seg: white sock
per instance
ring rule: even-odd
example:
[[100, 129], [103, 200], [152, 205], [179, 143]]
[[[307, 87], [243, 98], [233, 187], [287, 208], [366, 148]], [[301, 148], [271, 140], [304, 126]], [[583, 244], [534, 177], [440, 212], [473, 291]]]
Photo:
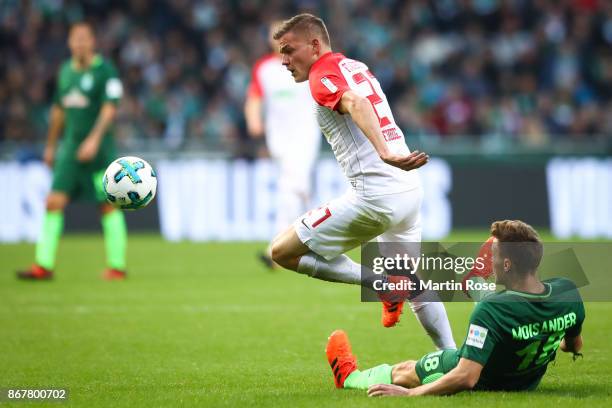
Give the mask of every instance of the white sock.
[[[456, 348], [451, 329], [445, 308], [442, 302], [419, 301], [413, 300], [410, 305], [413, 312], [438, 349], [452, 349]], [[422, 293], [417, 299], [423, 295]]]
[[339, 282], [351, 284], [361, 284], [361, 265], [353, 261], [347, 255], [341, 255], [329, 261], [313, 252], [308, 252], [300, 258], [298, 266], [298, 272], [317, 279], [334, 282]]

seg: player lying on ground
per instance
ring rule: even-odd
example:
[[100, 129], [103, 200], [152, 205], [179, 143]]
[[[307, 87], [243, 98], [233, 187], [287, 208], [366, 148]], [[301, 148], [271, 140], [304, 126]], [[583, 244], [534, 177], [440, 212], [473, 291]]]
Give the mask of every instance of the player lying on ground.
[[[51, 114], [47, 145], [44, 152], [44, 162], [53, 168], [52, 187], [46, 201], [46, 210], [41, 232], [36, 245], [35, 264], [27, 270], [18, 272], [18, 277], [22, 279], [40, 280], [52, 278], [57, 249], [64, 222], [64, 210], [70, 200], [84, 200], [94, 202], [99, 205], [106, 249], [108, 268], [103, 276], [107, 279], [121, 279], [125, 278], [127, 234], [123, 213], [107, 203], [102, 184], [102, 178], [107, 165], [116, 158], [114, 140], [110, 130], [116, 115], [117, 106], [122, 95], [122, 85], [112, 64], [101, 56], [95, 53], [95, 40], [93, 29], [89, 24], [81, 22], [73, 25], [70, 30], [68, 42], [72, 57], [62, 64], [58, 76]], [[61, 147], [57, 150], [57, 144], [60, 134], [64, 134]]]
[[[282, 61], [297, 82], [308, 81], [315, 104], [319, 124], [352, 188], [349, 192], [319, 209], [310, 212], [296, 220], [292, 226], [277, 237], [272, 246], [273, 261], [286, 268], [322, 280], [355, 284], [361, 284], [361, 267], [343, 253], [375, 238], [380, 242], [421, 243], [420, 209], [423, 194], [417, 170], [427, 162], [428, 157], [425, 153], [410, 152], [378, 82], [365, 64], [331, 51], [329, 35], [322, 20], [309, 14], [300, 14], [284, 22], [274, 36], [279, 42]], [[411, 301], [411, 306], [417, 317], [438, 348], [451, 348], [455, 346], [443, 303], [422, 300], [429, 294]], [[383, 326], [390, 327], [397, 324], [404, 302], [385, 301], [383, 305]]]
[[497, 283], [505, 286], [506, 290], [486, 296], [475, 308], [470, 318], [469, 326], [463, 346], [458, 350], [441, 350], [427, 354], [417, 361], [409, 360], [392, 366], [385, 364], [363, 371], [358, 370], [347, 335], [342, 331], [336, 331], [329, 337], [326, 353], [333, 372], [336, 388], [368, 389], [368, 396], [394, 395], [398, 396], [441, 395], [454, 394], [468, 389], [517, 391], [535, 389], [545, 373], [549, 363], [555, 359], [557, 349], [578, 355], [582, 347], [581, 329], [585, 316], [584, 306], [575, 285], [569, 280], [562, 278], [539, 281], [536, 271], [542, 256], [542, 246], [536, 231], [521, 221], [499, 221], [492, 224], [491, 230], [494, 240], [492, 246], [493, 260], [492, 264]]

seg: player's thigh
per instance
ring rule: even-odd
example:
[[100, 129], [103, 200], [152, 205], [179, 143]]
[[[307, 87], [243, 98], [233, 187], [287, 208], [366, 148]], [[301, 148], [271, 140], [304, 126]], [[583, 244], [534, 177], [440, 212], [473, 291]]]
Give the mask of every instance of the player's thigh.
[[93, 168], [90, 166], [82, 166], [78, 179], [79, 196], [82, 200], [94, 203], [102, 204], [106, 203], [106, 195], [103, 186], [103, 179], [105, 168]]
[[421, 384], [427, 384], [435, 381], [456, 367], [459, 361], [459, 354], [458, 350], [452, 349], [447, 350], [441, 350], [429, 353], [420, 358], [416, 363], [415, 370]]
[[382, 233], [388, 226], [385, 219], [381, 217], [361, 199], [350, 192], [315, 210], [310, 211], [294, 222], [295, 230], [300, 240], [314, 252], [328, 260], [346, 252], [351, 249], [371, 240]]
[[278, 185], [280, 192], [298, 194], [305, 198], [310, 194], [313, 174], [313, 167], [314, 163], [303, 158], [298, 157], [294, 155], [288, 155], [288, 156], [277, 159], [279, 174]]
[[392, 209], [392, 220], [391, 224], [387, 230], [377, 237], [377, 242], [398, 242], [417, 243], [421, 241], [422, 235], [421, 214], [422, 190], [419, 189], [414, 191], [392, 195], [381, 199], [386, 200], [385, 207]]
[[[54, 163], [51, 190], [47, 202], [47, 206], [57, 204], [65, 198], [68, 197], [72, 198], [76, 193], [78, 189], [79, 177], [79, 167], [76, 161], [71, 158], [62, 157], [66, 155], [58, 154], [58, 157]], [[50, 198], [52, 201], [48, 202]]]

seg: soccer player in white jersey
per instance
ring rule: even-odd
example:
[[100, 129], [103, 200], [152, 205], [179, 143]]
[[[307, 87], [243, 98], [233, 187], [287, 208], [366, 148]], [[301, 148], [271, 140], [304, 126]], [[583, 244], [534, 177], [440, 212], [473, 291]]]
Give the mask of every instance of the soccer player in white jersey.
[[[310, 207], [311, 177], [314, 165], [320, 149], [321, 136], [314, 110], [314, 102], [307, 82], [296, 83], [281, 62], [281, 58], [278, 52], [278, 42], [272, 38], [272, 33], [283, 23], [279, 21], [271, 24], [269, 40], [274, 51], [258, 60], [254, 66], [245, 104], [245, 114], [247, 129], [251, 137], [258, 138], [265, 135], [267, 147], [271, 156], [278, 164], [278, 196], [275, 223], [275, 233], [281, 232]], [[270, 268], [275, 266], [270, 257], [270, 246], [261, 258]]]
[[[310, 90], [317, 105], [317, 114], [319, 125], [352, 187], [349, 192], [317, 210], [312, 211], [297, 219], [294, 224], [275, 239], [272, 248], [272, 259], [283, 267], [323, 280], [361, 285], [361, 266], [343, 253], [375, 238], [380, 242], [421, 242], [420, 208], [423, 194], [416, 169], [427, 163], [428, 155], [409, 151], [401, 131], [395, 123], [390, 108], [377, 80], [363, 63], [332, 52], [328, 33], [322, 19], [309, 14], [300, 14], [284, 22], [274, 35], [279, 42], [282, 61], [297, 82], [309, 81]], [[420, 296], [411, 300], [411, 308], [438, 348], [454, 348], [455, 345], [444, 306], [441, 302], [428, 302]], [[403, 302], [383, 302], [383, 326], [392, 327], [399, 319]]]

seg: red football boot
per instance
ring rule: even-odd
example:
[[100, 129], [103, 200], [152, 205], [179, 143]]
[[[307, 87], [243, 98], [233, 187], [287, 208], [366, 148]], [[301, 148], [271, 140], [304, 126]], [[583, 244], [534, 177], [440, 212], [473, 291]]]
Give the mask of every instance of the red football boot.
[[28, 280], [51, 280], [53, 277], [53, 272], [50, 270], [36, 264], [34, 264], [27, 270], [17, 271], [17, 279]]
[[109, 268], [104, 271], [103, 278], [106, 280], [122, 280], [126, 279], [127, 275], [128, 274], [124, 271], [119, 270], [117, 269]]
[[[378, 295], [383, 305], [381, 321], [382, 325], [387, 328], [393, 327], [399, 322], [405, 301], [409, 295], [409, 291], [406, 289], [400, 289], [384, 292], [380, 292]], [[410, 280], [404, 276], [388, 275], [388, 282], [398, 284], [406, 283]]]
[[352, 352], [351, 346], [348, 337], [344, 331], [340, 330], [336, 330], [329, 336], [326, 350], [327, 360], [331, 367], [336, 388], [342, 388], [347, 377], [357, 369], [356, 359]]

